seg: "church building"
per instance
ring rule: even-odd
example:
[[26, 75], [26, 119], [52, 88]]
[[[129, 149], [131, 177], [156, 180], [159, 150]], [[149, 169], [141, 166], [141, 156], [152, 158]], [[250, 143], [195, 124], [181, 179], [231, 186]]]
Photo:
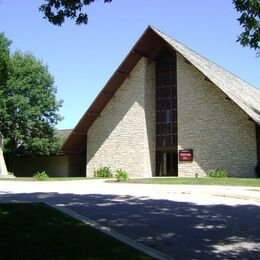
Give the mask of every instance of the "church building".
[[86, 160], [86, 176], [93, 176], [94, 170], [105, 166], [110, 167], [114, 171], [121, 169], [127, 171], [130, 177], [175, 176], [186, 177], [205, 176], [209, 170], [216, 168], [224, 169], [235, 177], [254, 177], [256, 164], [260, 161], [260, 90], [256, 88], [180, 43], [154, 28], [149, 26], [145, 31], [93, 102], [65, 141], [59, 154], [83, 156]]

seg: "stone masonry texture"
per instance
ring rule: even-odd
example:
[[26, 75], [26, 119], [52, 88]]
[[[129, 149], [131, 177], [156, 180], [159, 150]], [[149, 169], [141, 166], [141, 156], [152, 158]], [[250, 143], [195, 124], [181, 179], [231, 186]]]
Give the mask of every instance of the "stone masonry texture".
[[213, 83], [206, 81], [204, 76], [190, 64], [186, 63], [183, 57], [179, 55], [177, 57], [177, 82], [178, 90], [177, 94], [178, 110], [178, 149], [186, 149], [190, 148], [194, 150], [194, 162], [179, 162], [178, 169], [179, 176], [193, 177], [197, 172], [201, 176], [205, 176], [210, 169], [217, 168], [221, 168], [227, 170], [232, 176], [247, 177], [254, 177], [254, 169], [256, 165], [256, 146], [255, 123], [249, 120], [247, 114], [231, 101], [227, 100], [225, 94], [220, 91]]
[[7, 176], [8, 174], [4, 158], [3, 153], [3, 137], [0, 131], [0, 176]]
[[[233, 102], [226, 99], [226, 95], [222, 92], [212, 83], [206, 80], [202, 73], [190, 64], [186, 63], [183, 57], [177, 54], [177, 86], [178, 128], [178, 149], [194, 149], [194, 162], [178, 162], [178, 177], [194, 177], [196, 172], [200, 176], [205, 176], [208, 171], [215, 168], [227, 169], [231, 176], [242, 177], [255, 177], [254, 170], [256, 163], [256, 147], [255, 124], [249, 120], [247, 114], [243, 111]], [[118, 90], [88, 131], [87, 146], [87, 176], [93, 176], [94, 170], [106, 166], [110, 167], [114, 173], [118, 169], [122, 169], [128, 172], [130, 177], [150, 177], [155, 175], [155, 68], [154, 63], [148, 63], [147, 58], [142, 58]]]
[[128, 172], [130, 177], [147, 177], [151, 176], [155, 166], [154, 163], [155, 158], [154, 151], [155, 142], [153, 137], [155, 129], [154, 124], [154, 94], [155, 90], [154, 85], [154, 66], [152, 63], [148, 65], [147, 59], [142, 58], [135, 67], [128, 78], [124, 82], [107, 105], [88, 131], [87, 146], [87, 176], [93, 176], [94, 170], [106, 166], [110, 167], [114, 173], [118, 169], [122, 169]]

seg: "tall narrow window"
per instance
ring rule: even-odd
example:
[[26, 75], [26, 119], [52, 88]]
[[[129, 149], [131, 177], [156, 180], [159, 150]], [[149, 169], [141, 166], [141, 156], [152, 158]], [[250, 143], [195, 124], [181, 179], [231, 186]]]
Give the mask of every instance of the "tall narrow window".
[[155, 59], [156, 67], [156, 158], [156, 164], [157, 162], [156, 171], [156, 176], [176, 176], [177, 174], [177, 103], [177, 88], [176, 65], [176, 53], [172, 51], [165, 50]]

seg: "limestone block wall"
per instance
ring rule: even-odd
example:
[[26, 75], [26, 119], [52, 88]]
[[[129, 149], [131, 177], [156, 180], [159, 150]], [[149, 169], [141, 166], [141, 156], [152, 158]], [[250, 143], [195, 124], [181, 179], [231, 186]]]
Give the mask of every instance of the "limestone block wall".
[[225, 100], [225, 95], [215, 86], [210, 82], [206, 81], [204, 76], [190, 64], [185, 63], [184, 58], [178, 54], [177, 59], [177, 83], [178, 91], [177, 95], [178, 101], [178, 149], [186, 149], [190, 148], [194, 150], [194, 162], [179, 162], [178, 167], [178, 172], [179, 176], [188, 176], [193, 177], [195, 173], [199, 173], [199, 176], [205, 176], [208, 170], [218, 167], [228, 170], [233, 176], [253, 177], [256, 164], [256, 141], [255, 126], [254, 122], [248, 120], [247, 114], [231, 101]]
[[[155, 64], [156, 63], [152, 62], [146, 65], [145, 82], [145, 112], [146, 128], [146, 132], [147, 130], [145, 141], [146, 141], [145, 146], [145, 173], [144, 177], [148, 177], [155, 176], [156, 167], [155, 163], [156, 163], [156, 121], [155, 98], [156, 89], [155, 86]], [[148, 157], [146, 151], [148, 151]]]
[[8, 174], [4, 158], [3, 153], [3, 137], [1, 133], [0, 134], [0, 176], [7, 176]]
[[[117, 169], [122, 169], [127, 171], [131, 177], [138, 177], [151, 176], [154, 165], [153, 153], [151, 154], [154, 144], [149, 135], [153, 134], [153, 122], [154, 112], [148, 111], [150, 107], [154, 105], [147, 96], [152, 97], [154, 94], [153, 84], [154, 76], [150, 77], [149, 74], [153, 74], [154, 66], [153, 64], [148, 65], [147, 58], [142, 58], [135, 67], [128, 77], [117, 91], [113, 97], [103, 110], [101, 114], [92, 125], [88, 131], [87, 146], [87, 176], [93, 176], [94, 170], [106, 166], [110, 166], [114, 173]], [[146, 124], [147, 120], [150, 123]]]

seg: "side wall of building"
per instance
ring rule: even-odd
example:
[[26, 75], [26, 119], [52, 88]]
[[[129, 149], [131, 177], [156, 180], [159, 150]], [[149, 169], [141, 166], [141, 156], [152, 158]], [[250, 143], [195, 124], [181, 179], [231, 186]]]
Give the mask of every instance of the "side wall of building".
[[14, 163], [14, 169], [13, 169], [15, 177], [32, 177], [36, 172], [40, 172], [44, 171], [51, 177], [76, 177], [85, 176], [85, 154], [79, 154], [75, 155], [53, 156], [20, 156], [15, 158]]
[[[225, 95], [212, 83], [206, 80], [202, 73], [186, 62], [182, 56], [177, 55], [178, 134], [178, 149], [194, 149], [194, 162], [178, 162], [178, 176], [194, 177], [197, 172], [201, 176], [205, 176], [210, 169], [217, 168], [225, 169], [233, 176], [254, 177], [254, 169], [256, 165], [256, 148], [255, 125], [241, 109], [231, 101], [227, 100]], [[153, 62], [148, 64], [147, 59], [142, 58], [116, 93], [114, 98], [110, 101], [88, 131], [87, 146], [87, 176], [93, 176], [94, 170], [104, 166], [110, 166], [114, 173], [117, 169], [126, 170], [131, 177], [149, 177], [155, 174], [155, 67]]]
[[92, 125], [88, 131], [87, 146], [87, 176], [93, 176], [95, 169], [106, 166], [110, 167], [114, 173], [117, 169], [122, 169], [128, 172], [131, 177], [144, 177], [152, 176], [152, 172], [154, 165], [154, 140], [150, 137], [153, 133], [154, 129], [154, 113], [149, 106], [154, 106], [153, 102], [154, 90], [152, 87], [154, 79], [154, 64], [148, 65], [147, 58], [142, 58], [135, 67], [128, 77], [120, 87], [115, 94], [114, 98], [108, 103], [100, 115]]
[[226, 99], [226, 97], [213, 83], [206, 81], [204, 76], [190, 64], [186, 63], [183, 57], [178, 54], [177, 58], [178, 116], [178, 149], [186, 149], [190, 148], [194, 150], [194, 162], [179, 162], [178, 169], [179, 176], [187, 176], [192, 177], [197, 173], [201, 176], [205, 176], [207, 171], [214, 168], [221, 168], [227, 170], [233, 176], [254, 177], [254, 168], [256, 165], [256, 141], [255, 126], [254, 122], [248, 120], [247, 114], [240, 109], [235, 103]]

